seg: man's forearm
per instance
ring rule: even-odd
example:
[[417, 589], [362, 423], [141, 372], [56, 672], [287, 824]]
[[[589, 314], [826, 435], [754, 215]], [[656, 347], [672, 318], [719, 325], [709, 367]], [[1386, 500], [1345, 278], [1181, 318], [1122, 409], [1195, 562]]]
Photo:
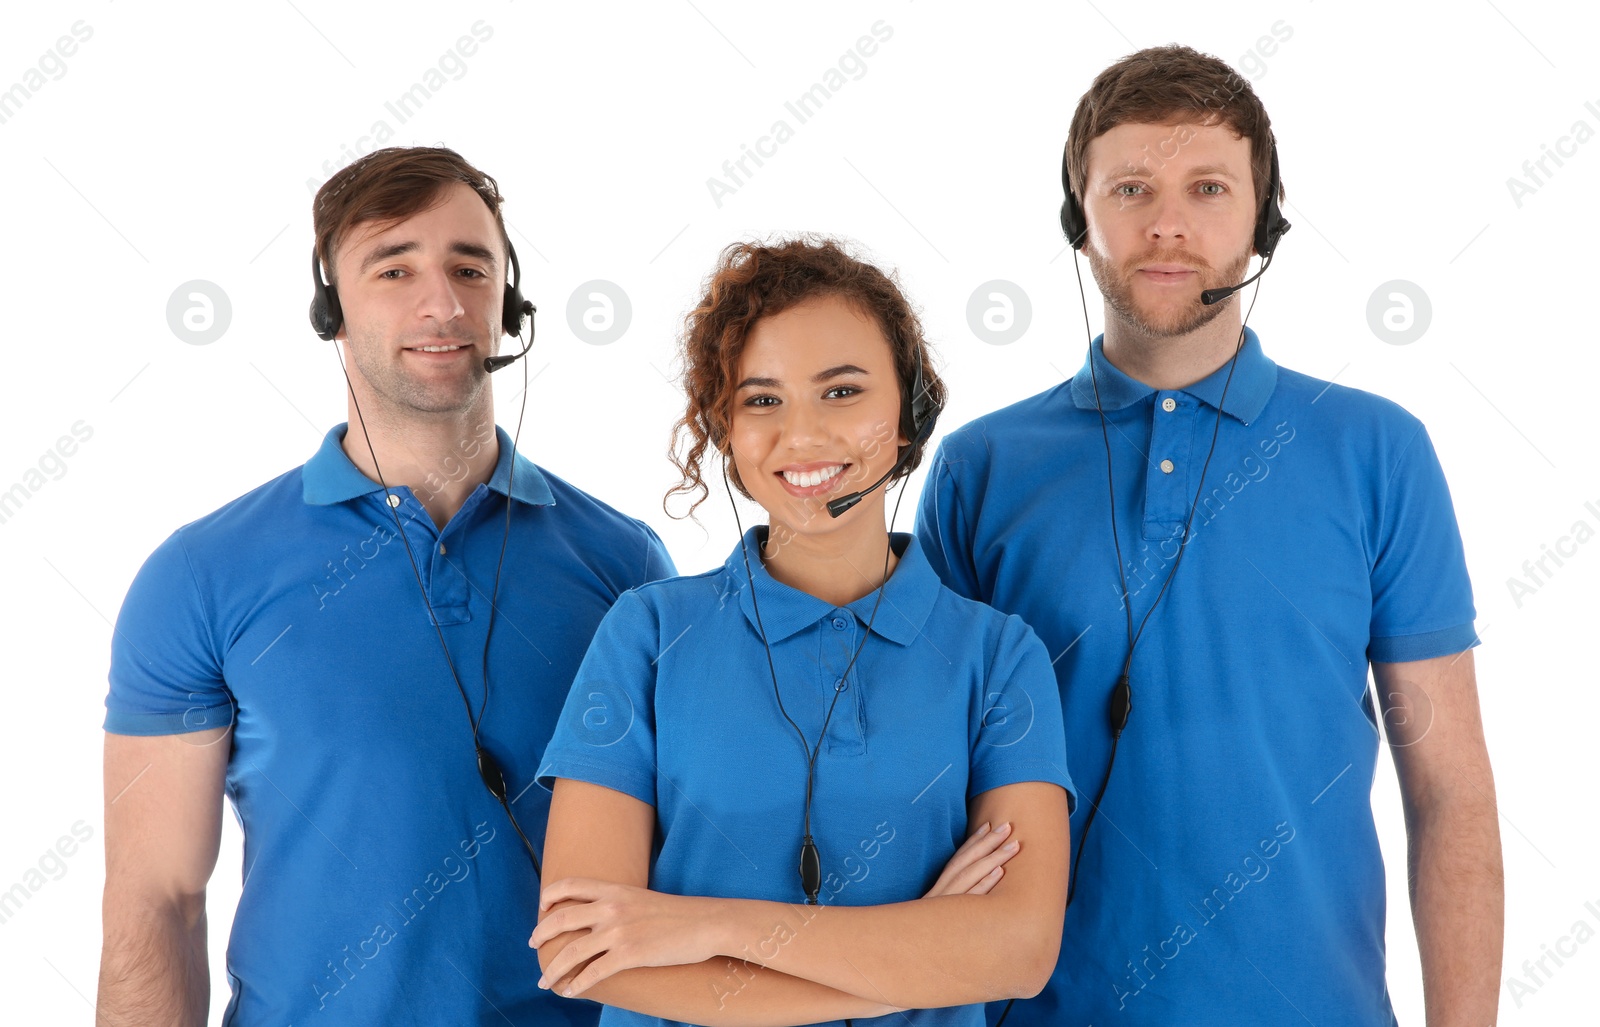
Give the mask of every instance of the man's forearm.
[[134, 908], [106, 899], [105, 928], [96, 1007], [98, 1027], [144, 1027], [153, 1023], [178, 1027], [204, 1027], [209, 1009], [209, 976], [203, 894], [187, 909], [168, 905]]
[[1492, 798], [1492, 780], [1462, 787], [1455, 800], [1407, 815], [1411, 905], [1421, 958], [1428, 1027], [1480, 1027], [1496, 1022], [1503, 950], [1504, 906], [1503, 868], [1496, 810]]

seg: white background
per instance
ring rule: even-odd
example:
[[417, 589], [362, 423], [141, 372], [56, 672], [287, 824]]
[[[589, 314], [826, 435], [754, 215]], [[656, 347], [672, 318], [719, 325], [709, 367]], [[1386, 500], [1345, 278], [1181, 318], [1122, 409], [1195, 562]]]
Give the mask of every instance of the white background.
[[[1444, 17], [1399, 4], [1326, 3], [945, 5], [909, 2], [785, 5], [676, 0], [628, 6], [488, 2], [340, 6], [270, 0], [254, 5], [85, 3], [9, 6], [0, 35], [0, 90], [23, 77], [80, 20], [93, 35], [0, 124], [6, 362], [0, 491], [11, 488], [80, 420], [94, 434], [0, 526], [6, 655], [0, 891], [14, 885], [80, 819], [95, 837], [0, 927], [0, 1015], [10, 1022], [90, 1023], [98, 960], [102, 849], [101, 721], [111, 621], [140, 562], [172, 530], [306, 459], [346, 408], [335, 355], [306, 326], [311, 193], [383, 119], [399, 144], [448, 144], [499, 179], [540, 325], [522, 449], [543, 465], [656, 526], [685, 572], [718, 563], [735, 537], [725, 504], [707, 504], [702, 527], [664, 516], [667, 427], [682, 407], [672, 378], [674, 336], [719, 248], [749, 235], [812, 229], [859, 239], [920, 305], [954, 396], [941, 430], [1056, 383], [1080, 365], [1085, 338], [1070, 261], [1056, 224], [1060, 151], [1074, 103], [1100, 68], [1137, 47], [1181, 40], [1247, 70], [1274, 119], [1293, 224], [1251, 318], [1272, 357], [1291, 368], [1393, 397], [1427, 422], [1451, 482], [1477, 595], [1483, 709], [1496, 773], [1507, 878], [1506, 972], [1537, 988], [1514, 1001], [1502, 980], [1502, 1023], [1577, 1023], [1599, 1003], [1600, 944], [1588, 943], [1530, 983], [1521, 967], [1600, 915], [1593, 794], [1597, 705], [1591, 647], [1599, 607], [1600, 543], [1585, 544], [1519, 605], [1506, 582], [1583, 521], [1600, 530], [1595, 428], [1594, 238], [1600, 142], [1585, 142], [1517, 205], [1506, 182], [1582, 121], [1600, 131], [1596, 9], [1464, 2]], [[1407, 908], [1402, 820], [1388, 756], [1372, 787], [1390, 877], [1390, 988], [1402, 1023], [1421, 1023], [1421, 982]], [[993, 278], [1017, 283], [1031, 297], [1033, 321], [1018, 342], [991, 346], [968, 328], [968, 296]], [[217, 283], [232, 301], [232, 324], [216, 343], [191, 346], [168, 328], [167, 297], [193, 278]], [[565, 317], [574, 288], [595, 278], [616, 283], [632, 301], [632, 325], [610, 346], [582, 342]], [[1432, 301], [1432, 323], [1418, 342], [1393, 346], [1368, 328], [1368, 296], [1394, 278], [1418, 284]], [[227, 1001], [221, 956], [239, 886], [238, 833], [231, 816], [210, 897], [214, 1011]], [[881, 19], [894, 34], [805, 125], [784, 110]], [[493, 36], [403, 125], [387, 108], [481, 20]], [[706, 182], [783, 117], [795, 135], [718, 207]], [[497, 377], [501, 423], [512, 428], [521, 369]], [[1242, 61], [1278, 25], [1276, 51]]]

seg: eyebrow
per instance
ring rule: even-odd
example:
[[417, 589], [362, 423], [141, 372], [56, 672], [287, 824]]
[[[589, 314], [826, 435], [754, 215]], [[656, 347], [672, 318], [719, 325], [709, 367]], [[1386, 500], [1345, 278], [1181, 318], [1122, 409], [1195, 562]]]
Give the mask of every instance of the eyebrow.
[[[855, 364], [842, 364], [821, 371], [811, 376], [811, 383], [821, 383], [842, 376], [853, 374], [866, 376], [870, 373]], [[774, 378], [753, 376], [745, 379], [736, 387], [736, 391], [752, 387], [763, 388], [775, 388], [780, 386], [781, 382]]]
[[[383, 261], [415, 251], [420, 248], [416, 240], [382, 246], [364, 258], [358, 271], [364, 273], [373, 266]], [[497, 269], [498, 264], [493, 251], [479, 244], [459, 241], [450, 244], [449, 253], [469, 257], [480, 260], [488, 264], [492, 272]]]
[[[1222, 165], [1208, 164], [1190, 167], [1186, 173], [1188, 177], [1200, 177], [1204, 176], [1221, 177], [1234, 182], [1239, 181], [1232, 172]], [[1106, 179], [1128, 177], [1150, 178], [1152, 174], [1145, 168], [1131, 163], [1127, 163], [1111, 170], [1105, 177]]]

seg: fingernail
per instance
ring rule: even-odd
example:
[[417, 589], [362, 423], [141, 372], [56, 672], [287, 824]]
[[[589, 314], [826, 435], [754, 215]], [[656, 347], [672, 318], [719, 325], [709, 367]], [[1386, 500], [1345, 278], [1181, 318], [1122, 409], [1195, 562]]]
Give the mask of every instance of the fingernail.
[[1008, 822], [997, 828], [997, 833], [1004, 834], [1009, 833], [1012, 825]]
[[979, 837], [985, 834], [990, 830], [991, 826], [989, 822], [985, 822], [978, 830], [976, 833]]
[[1018, 847], [1018, 842], [1012, 841], [1001, 847], [1001, 851], [1015, 851]]
[[547, 977], [541, 976], [536, 986], [541, 989], [547, 989], [548, 987]]

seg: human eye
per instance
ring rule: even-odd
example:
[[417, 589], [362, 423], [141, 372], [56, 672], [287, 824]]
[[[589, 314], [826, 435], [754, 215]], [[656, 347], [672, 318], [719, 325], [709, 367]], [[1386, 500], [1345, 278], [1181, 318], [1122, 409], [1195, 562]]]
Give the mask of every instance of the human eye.
[[1131, 182], [1124, 182], [1113, 187], [1113, 195], [1120, 197], [1130, 197], [1136, 195], [1144, 189], [1143, 183]]
[[778, 401], [777, 397], [767, 394], [755, 394], [748, 397], [744, 400], [742, 405], [748, 408], [764, 408], [778, 405]]
[[848, 398], [852, 396], [860, 394], [864, 390], [857, 386], [853, 385], [838, 385], [828, 389], [824, 394], [824, 398], [829, 399], [837, 399]]
[[474, 278], [482, 279], [488, 276], [478, 269], [468, 267], [459, 269], [459, 272], [469, 277]]
[[377, 277], [381, 279], [391, 280], [397, 280], [389, 276], [403, 274], [403, 270], [399, 268], [390, 268], [378, 273]]
[[1200, 183], [1197, 187], [1203, 195], [1217, 196], [1226, 193], [1226, 187], [1223, 183], [1212, 181]]

